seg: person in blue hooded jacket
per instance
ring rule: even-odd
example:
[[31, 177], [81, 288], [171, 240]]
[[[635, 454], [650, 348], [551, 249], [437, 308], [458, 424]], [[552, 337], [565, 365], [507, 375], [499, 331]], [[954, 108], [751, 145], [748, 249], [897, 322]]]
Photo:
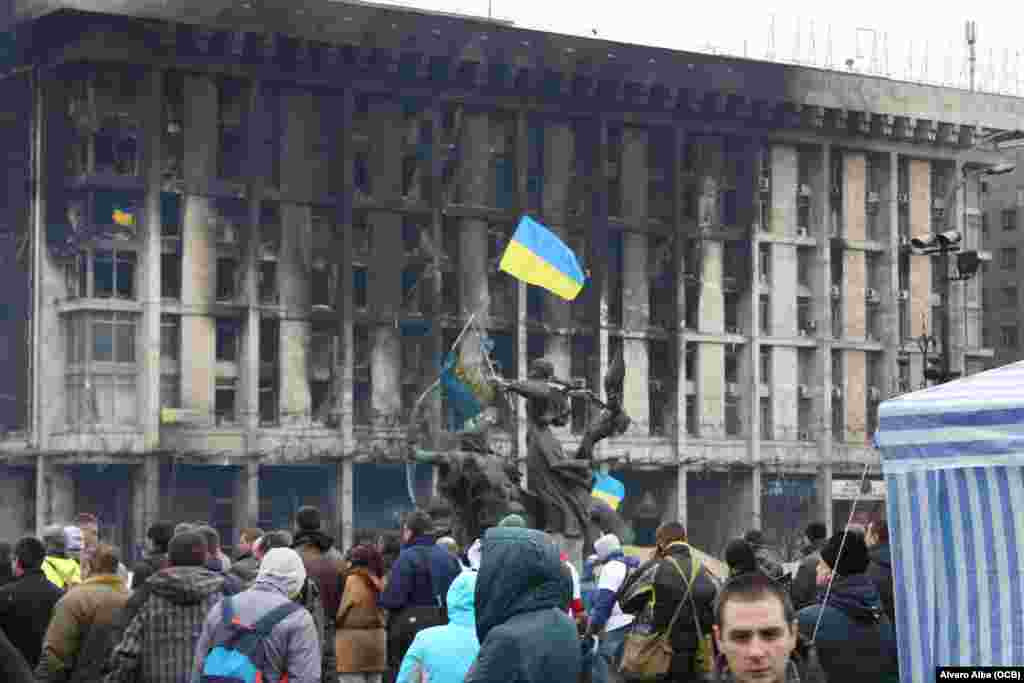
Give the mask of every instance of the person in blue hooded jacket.
[[481, 650], [465, 679], [465, 683], [577, 683], [581, 672], [582, 651], [576, 625], [566, 612], [569, 596], [558, 549], [550, 536], [537, 530], [509, 527], [488, 529], [483, 541], [482, 563], [477, 577], [475, 594], [476, 628]]
[[869, 563], [868, 550], [862, 535], [853, 533], [838, 532], [822, 548], [818, 567], [819, 585], [827, 585], [831, 573], [831, 589], [819, 589], [818, 603], [799, 610], [797, 616], [800, 633], [806, 642], [815, 642], [820, 663], [830, 683], [859, 683], [863, 681], [898, 681], [898, 664], [895, 631], [884, 610], [878, 590], [872, 578], [865, 573]]
[[477, 574], [469, 571], [460, 574], [452, 583], [446, 596], [449, 624], [428, 628], [418, 633], [402, 661], [396, 683], [463, 683], [467, 672], [480, 650], [476, 629], [474, 600]]

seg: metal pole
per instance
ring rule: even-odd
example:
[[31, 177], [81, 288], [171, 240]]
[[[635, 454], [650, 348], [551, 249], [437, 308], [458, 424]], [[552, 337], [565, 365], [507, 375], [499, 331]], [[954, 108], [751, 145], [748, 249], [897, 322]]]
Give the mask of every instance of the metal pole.
[[949, 273], [950, 257], [950, 248], [943, 248], [939, 253], [939, 266], [941, 270], [940, 285], [942, 328], [941, 332], [942, 336], [941, 342], [942, 346], [941, 364], [942, 378], [939, 383], [949, 381], [951, 365], [951, 336], [950, 295], [951, 285]]

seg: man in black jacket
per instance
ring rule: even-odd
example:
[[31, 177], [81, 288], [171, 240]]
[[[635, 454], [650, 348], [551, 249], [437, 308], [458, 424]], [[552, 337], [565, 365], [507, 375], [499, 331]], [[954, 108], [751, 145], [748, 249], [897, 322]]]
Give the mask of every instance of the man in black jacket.
[[34, 683], [34, 677], [23, 657], [0, 629], [0, 675], [5, 683]]
[[642, 615], [646, 606], [653, 601], [652, 630], [656, 633], [665, 632], [683, 599], [687, 599], [690, 605], [683, 605], [669, 640], [674, 650], [668, 680], [689, 681], [695, 674], [694, 669], [695, 657], [702, 637], [710, 633], [714, 622], [714, 603], [718, 588], [706, 570], [692, 554], [684, 527], [679, 522], [665, 522], [656, 531], [657, 546], [653, 560], [636, 570], [622, 590], [620, 605], [624, 613]]
[[142, 586], [150, 576], [164, 568], [168, 561], [168, 546], [174, 534], [174, 527], [170, 522], [160, 521], [153, 524], [147, 532], [147, 552], [143, 559], [138, 562], [133, 569], [131, 589], [135, 590]]
[[24, 537], [14, 547], [15, 570], [18, 580], [0, 589], [0, 628], [15, 647], [19, 650], [31, 669], [35, 668], [39, 661], [46, 632], [55, 606], [64, 593], [46, 578], [41, 568], [46, 555], [46, 548], [40, 540], [32, 537]]
[[865, 542], [869, 549], [870, 562], [865, 573], [874, 581], [878, 589], [882, 603], [883, 611], [888, 617], [891, 623], [895, 625], [894, 595], [892, 563], [887, 522], [885, 518], [878, 516], [870, 522], [865, 533]]
[[791, 595], [793, 604], [797, 610], [812, 603], [816, 600], [817, 590], [816, 580], [817, 574], [817, 566], [820, 559], [820, 551], [827, 539], [827, 528], [823, 522], [812, 522], [807, 526], [805, 533], [808, 543], [803, 550], [804, 557], [800, 560], [799, 566], [791, 586]]

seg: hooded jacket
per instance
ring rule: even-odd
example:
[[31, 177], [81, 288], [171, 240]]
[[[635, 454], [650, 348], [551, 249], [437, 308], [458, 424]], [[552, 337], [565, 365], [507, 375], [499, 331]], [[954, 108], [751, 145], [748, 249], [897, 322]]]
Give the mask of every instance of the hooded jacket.
[[36, 672], [37, 681], [54, 682], [69, 680], [76, 681], [99, 681], [105, 659], [116, 643], [112, 642], [114, 614], [127, 603], [130, 595], [121, 577], [101, 574], [93, 576], [67, 593], [57, 604], [47, 631], [41, 659]]
[[104, 683], [180, 683], [186, 680], [191, 671], [195, 652], [195, 645], [210, 609], [222, 599], [224, 580], [222, 576], [203, 567], [171, 567], [152, 575], [145, 585], [146, 597], [131, 620], [110, 658], [110, 670]]
[[580, 675], [582, 654], [576, 626], [565, 610], [566, 587], [558, 550], [550, 537], [540, 531], [510, 527], [489, 529], [484, 537], [481, 568], [478, 573], [475, 594], [476, 628], [481, 650], [465, 679], [466, 683], [540, 683], [577, 681]]
[[387, 586], [380, 599], [380, 606], [390, 611], [397, 612], [409, 607], [440, 607], [440, 600], [446, 595], [452, 581], [461, 571], [461, 566], [458, 560], [444, 548], [436, 545], [431, 538], [423, 536], [412, 539], [410, 543], [403, 547], [391, 570]]
[[894, 594], [891, 552], [889, 544], [883, 544], [869, 549], [870, 562], [865, 574], [873, 579], [879, 592], [883, 610], [892, 624], [895, 624]]
[[[270, 669], [262, 672], [264, 682], [277, 683], [286, 672], [290, 683], [320, 683], [322, 665], [319, 639], [313, 618], [306, 609], [298, 609], [276, 624], [265, 641]], [[231, 601], [235, 616], [244, 624], [252, 625], [273, 609], [290, 601], [287, 584], [276, 576], [261, 576], [251, 588], [235, 596], [224, 598]], [[216, 644], [213, 639], [223, 617], [223, 601], [211, 608], [206, 618], [194, 650], [195, 658], [190, 681], [199, 683], [207, 654]]]
[[831, 683], [895, 680], [898, 675], [898, 665], [895, 634], [891, 623], [883, 612], [879, 595], [872, 579], [864, 573], [834, 578], [826, 606], [815, 604], [798, 611], [798, 620], [801, 636], [810, 643], [820, 614], [821, 620], [815, 640], [821, 665]]
[[136, 563], [133, 569], [131, 584], [131, 589], [136, 590], [146, 582], [149, 577], [167, 566], [168, 562], [168, 556], [166, 552], [158, 552], [146, 555], [143, 559]]
[[255, 556], [250, 553], [246, 553], [238, 558], [231, 566], [229, 573], [237, 577], [242, 583], [244, 589], [249, 588], [256, 579], [259, 571], [260, 562]]
[[4, 631], [11, 642], [21, 653], [30, 668], [34, 669], [38, 664], [46, 632], [55, 606], [62, 596], [62, 591], [46, 578], [40, 569], [26, 571], [22, 577], [0, 589], [0, 630]]
[[800, 609], [814, 602], [817, 591], [816, 579], [817, 575], [817, 565], [821, 558], [820, 552], [827, 539], [822, 540], [804, 549], [808, 551], [800, 561], [797, 571], [791, 585], [791, 597], [795, 608]]
[[471, 665], [479, 653], [480, 646], [476, 631], [475, 608], [474, 602], [477, 577], [476, 572], [464, 572], [454, 580], [446, 596], [449, 620], [447, 625], [428, 628], [420, 631], [403, 659], [396, 683], [462, 683]]

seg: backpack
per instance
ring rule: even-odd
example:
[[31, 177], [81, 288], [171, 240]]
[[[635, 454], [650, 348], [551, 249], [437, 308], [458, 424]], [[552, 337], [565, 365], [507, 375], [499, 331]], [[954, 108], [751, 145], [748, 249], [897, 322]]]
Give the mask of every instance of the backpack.
[[[216, 633], [215, 645], [206, 656], [202, 673], [199, 679], [202, 683], [261, 683], [268, 663], [266, 654], [265, 641], [275, 626], [294, 612], [303, 608], [299, 605], [290, 601], [271, 610], [251, 626], [244, 625], [234, 614], [232, 598], [224, 598], [222, 622]], [[287, 672], [280, 679], [281, 683], [287, 683]]]

